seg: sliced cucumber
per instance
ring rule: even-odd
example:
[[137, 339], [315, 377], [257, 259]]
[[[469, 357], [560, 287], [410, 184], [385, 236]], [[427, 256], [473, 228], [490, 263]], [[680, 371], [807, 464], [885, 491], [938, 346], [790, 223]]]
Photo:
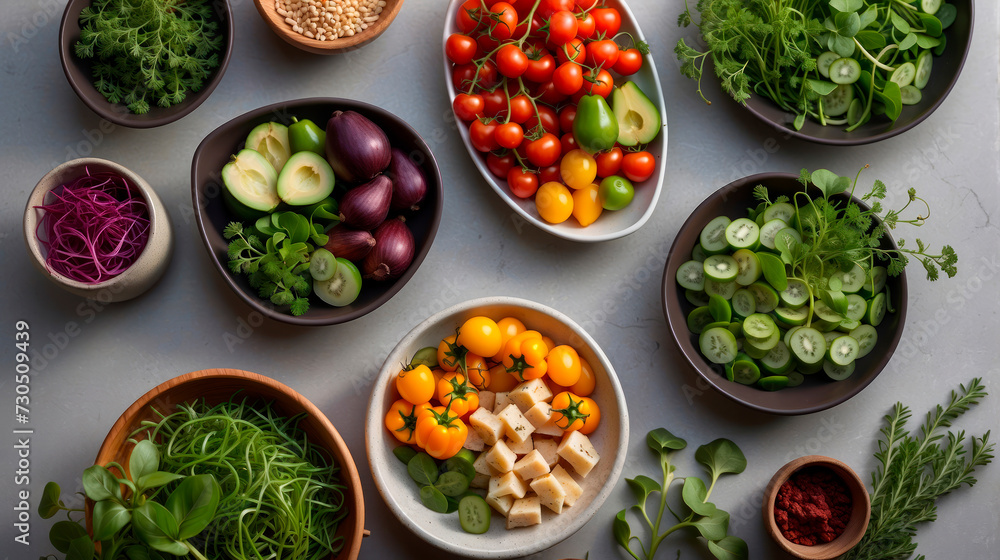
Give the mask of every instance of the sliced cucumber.
[[754, 221], [746, 218], [740, 218], [733, 221], [726, 227], [725, 234], [726, 240], [730, 248], [734, 250], [743, 249], [754, 249], [759, 246], [760, 228]]
[[708, 295], [704, 291], [685, 289], [685, 299], [694, 306], [708, 306]]
[[915, 65], [911, 62], [905, 62], [897, 67], [890, 76], [889, 80], [899, 85], [901, 88], [908, 85], [913, 82], [916, 72]]
[[279, 173], [277, 183], [277, 192], [282, 201], [295, 206], [306, 206], [322, 201], [332, 194], [335, 182], [334, 173], [330, 165], [324, 157], [310, 151], [301, 151], [288, 158], [283, 168]]
[[784, 374], [793, 367], [792, 355], [787, 346], [784, 342], [779, 341], [776, 345], [768, 351], [768, 353], [760, 359], [761, 364], [764, 369], [770, 373], [775, 374]]
[[777, 292], [769, 285], [763, 282], [755, 282], [747, 287], [754, 296], [756, 304], [756, 313], [769, 313], [775, 309], [779, 303], [779, 297]]
[[336, 272], [338, 264], [334, 255], [328, 250], [322, 247], [317, 249], [310, 255], [309, 267], [309, 271], [312, 278], [319, 281], [325, 281], [332, 278]]
[[704, 248], [700, 244], [696, 244], [692, 250], [691, 259], [698, 262], [703, 262], [708, 255], [705, 252]]
[[705, 292], [708, 296], [715, 295], [719, 295], [726, 299], [731, 299], [737, 288], [737, 284], [733, 281], [727, 282], [719, 282], [706, 278], [705, 283]]
[[857, 357], [860, 349], [858, 341], [849, 335], [844, 335], [836, 338], [828, 344], [827, 357], [830, 361], [839, 366], [844, 366], [854, 361]]
[[778, 319], [791, 326], [797, 326], [804, 325], [808, 317], [809, 307], [804, 305], [794, 308], [781, 306], [774, 309], [774, 313]]
[[766, 356], [770, 349], [762, 349], [755, 346], [751, 344], [744, 339], [740, 341], [743, 343], [742, 346], [743, 351], [750, 357], [757, 360], [761, 359]]
[[841, 116], [847, 113], [855, 97], [853, 85], [847, 84], [840, 84], [833, 91], [822, 98], [824, 112], [827, 117], [836, 117]]
[[481, 534], [485, 533], [489, 530], [492, 514], [492, 510], [486, 501], [481, 496], [474, 494], [465, 495], [459, 502], [458, 507], [458, 514], [460, 521], [460, 525], [465, 532], [472, 534]]
[[803, 374], [795, 370], [791, 370], [784, 374], [788, 381], [787, 387], [791, 388], [796, 387], [800, 385], [804, 382], [804, 378]]
[[841, 285], [840, 291], [848, 294], [852, 294], [858, 292], [863, 287], [866, 275], [865, 271], [861, 266], [854, 264], [850, 271], [845, 272], [841, 271], [836, 272], [833, 277], [839, 278]]
[[794, 326], [785, 332], [781, 340], [788, 346], [790, 342], [790, 338], [792, 334], [796, 331], [802, 328], [802, 326]]
[[274, 168], [276, 172], [280, 173], [291, 155], [290, 141], [287, 127], [281, 123], [273, 122], [267, 122], [259, 125], [252, 129], [245, 142], [245, 148], [253, 150], [261, 154]]
[[789, 380], [786, 376], [780, 375], [774, 375], [761, 378], [758, 380], [757, 385], [762, 389], [770, 391], [776, 391], [789, 386]]
[[760, 241], [761, 245], [769, 249], [775, 249], [775, 239], [778, 233], [783, 229], [788, 228], [788, 224], [784, 220], [778, 219], [771, 219], [773, 220], [766, 221], [760, 229]]
[[823, 363], [823, 370], [829, 378], [835, 381], [841, 381], [846, 379], [852, 375], [857, 365], [853, 361], [844, 365], [838, 365], [826, 359]]
[[852, 84], [860, 78], [861, 72], [861, 68], [859, 62], [852, 58], [845, 57], [836, 59], [830, 64], [829, 71], [829, 77], [832, 82], [836, 84]]
[[701, 262], [692, 260], [686, 262], [679, 266], [676, 275], [677, 283], [682, 287], [689, 290], [701, 291], [704, 290], [705, 275], [704, 274], [704, 268]]
[[758, 280], [762, 273], [760, 262], [753, 251], [746, 249], [741, 249], [734, 252], [732, 256], [736, 261], [739, 269], [735, 282], [741, 286], [748, 286]]
[[703, 264], [705, 278], [718, 282], [735, 282], [739, 269], [736, 261], [732, 256], [721, 254], [718, 254], [707, 257]]
[[738, 351], [736, 337], [726, 328], [716, 327], [705, 330], [699, 337], [699, 344], [701, 352], [709, 361], [718, 364], [724, 364], [734, 360]]
[[930, 51], [925, 50], [921, 52], [917, 59], [915, 67], [916, 69], [914, 80], [912, 85], [919, 89], [923, 89], [927, 84], [931, 74], [933, 63], [933, 57]]
[[802, 327], [794, 332], [789, 338], [788, 347], [795, 357], [800, 363], [810, 365], [820, 363], [824, 358], [826, 351], [826, 342], [822, 334], [816, 329], [809, 327]]
[[223, 166], [221, 174], [225, 188], [224, 199], [228, 208], [241, 219], [253, 219], [275, 210], [281, 201], [277, 193], [277, 173], [272, 165], [260, 153], [245, 148], [232, 157], [230, 162]]
[[313, 284], [314, 291], [321, 300], [335, 307], [341, 307], [349, 305], [355, 301], [360, 293], [362, 282], [360, 271], [352, 262], [339, 256], [336, 260], [338, 264], [335, 275], [330, 279], [325, 281], [315, 280]]
[[832, 63], [840, 58], [840, 55], [832, 51], [826, 51], [816, 58], [817, 69], [822, 76], [826, 78], [830, 78], [830, 67]]
[[763, 340], [769, 338], [778, 329], [770, 316], [760, 313], [754, 313], [747, 317], [743, 323], [743, 330], [746, 337], [755, 341]]
[[821, 360], [814, 364], [806, 364], [801, 362], [797, 362], [796, 369], [800, 372], [805, 375], [811, 375], [823, 370], [823, 365], [827, 360]]
[[903, 105], [915, 105], [921, 102], [922, 96], [921, 90], [911, 84], [900, 87], [901, 101]]
[[748, 337], [745, 338], [745, 347], [750, 348], [754, 348], [764, 352], [768, 352], [776, 346], [781, 340], [781, 329], [775, 328], [767, 338], [760, 339], [756, 338]]
[[696, 334], [700, 334], [704, 331], [706, 326], [714, 322], [715, 320], [707, 306], [702, 306], [696, 308], [689, 313], [687, 317], [687, 325], [690, 331]]
[[886, 311], [886, 298], [884, 293], [880, 293], [875, 295], [872, 299], [868, 301], [867, 309], [863, 320], [867, 323], [876, 328], [883, 321]]
[[789, 279], [787, 283], [787, 287], [779, 293], [779, 297], [784, 304], [788, 307], [797, 308], [805, 304], [809, 299], [809, 287], [804, 281], [797, 279]]
[[826, 341], [828, 349], [833, 340], [840, 337], [844, 335], [844, 334], [838, 331], [832, 331], [823, 333], [824, 339]]
[[858, 359], [866, 356], [876, 345], [878, 338], [877, 330], [873, 326], [864, 324], [848, 333], [859, 343], [859, 350]]
[[748, 317], [756, 312], [756, 301], [753, 294], [747, 288], [740, 288], [735, 291], [731, 299], [732, 310], [740, 317]]
[[925, 13], [933, 15], [940, 9], [941, 5], [941, 0], [921, 0], [921, 10]]
[[798, 230], [790, 227], [788, 227], [779, 231], [775, 236], [774, 242], [775, 248], [779, 251], [789, 251], [794, 245], [802, 242], [802, 237]]
[[851, 103], [848, 109], [847, 116], [848, 125], [851, 126], [858, 124], [865, 115], [865, 103], [859, 98], [855, 98]]
[[756, 382], [760, 377], [760, 372], [758, 366], [751, 360], [737, 360], [733, 365], [732, 371], [733, 373], [733, 381], [746, 385], [750, 385]]
[[785, 202], [780, 202], [771, 205], [766, 208], [763, 213], [763, 218], [765, 223], [776, 219], [783, 221], [787, 224], [790, 223], [795, 211], [793, 206], [789, 203]]
[[728, 246], [725, 235], [726, 229], [731, 222], [730, 218], [723, 216], [718, 216], [709, 222], [703, 229], [700, 235], [700, 244], [707, 255], [721, 254], [728, 250]]
[[887, 281], [887, 271], [885, 267], [879, 266], [874, 266], [867, 272], [864, 284], [858, 293], [863, 297], [870, 298], [876, 294], [882, 292]]

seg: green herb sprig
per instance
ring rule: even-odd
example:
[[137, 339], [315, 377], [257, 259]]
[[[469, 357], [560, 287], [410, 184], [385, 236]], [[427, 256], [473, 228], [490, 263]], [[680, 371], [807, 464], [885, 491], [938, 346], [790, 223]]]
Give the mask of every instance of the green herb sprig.
[[257, 234], [244, 231], [243, 224], [232, 221], [224, 230], [223, 235], [230, 243], [228, 249], [229, 267], [233, 272], [246, 274], [252, 288], [257, 289], [260, 297], [268, 299], [275, 305], [283, 306], [288, 305], [292, 314], [297, 316], [305, 313], [309, 307], [308, 297], [312, 287], [306, 276], [309, 266], [309, 259], [314, 247], [307, 242], [309, 237], [300, 223], [306, 223], [306, 218], [292, 212], [287, 212], [289, 217], [281, 220], [281, 224], [262, 242]]
[[[897, 402], [891, 414], [886, 415], [875, 457], [880, 464], [872, 474], [871, 517], [867, 530], [860, 543], [840, 560], [907, 560], [916, 551], [917, 545], [913, 541], [920, 523], [935, 521], [937, 514], [935, 499], [963, 486], [971, 487], [977, 482], [973, 475], [976, 468], [989, 464], [994, 457], [995, 444], [989, 442], [990, 431], [967, 442], [964, 431], [942, 433], [954, 421], [988, 395], [979, 378], [975, 378], [967, 385], [960, 385], [960, 392], [952, 391], [949, 403], [928, 412], [918, 434], [907, 433], [906, 424], [911, 416], [911, 409]], [[924, 555], [918, 555], [915, 560], [924, 560]]]
[[[721, 438], [699, 447], [694, 458], [707, 469], [711, 482], [707, 485], [701, 478], [691, 476], [675, 479], [676, 466], [672, 464], [675, 453], [687, 446], [686, 441], [659, 427], [647, 434], [647, 444], [658, 456], [662, 474], [662, 483], [643, 475], [626, 480], [638, 503], [631, 508], [644, 522], [648, 536], [646, 542], [634, 535], [627, 519], [629, 510], [621, 510], [613, 520], [612, 529], [617, 543], [631, 556], [637, 560], [652, 560], [662, 542], [671, 534], [682, 529], [692, 529], [706, 540], [709, 551], [719, 560], [744, 560], [748, 558], [748, 547], [742, 539], [728, 534], [729, 515], [709, 500], [716, 483], [723, 474], [739, 474], [747, 467], [746, 457], [734, 442]], [[666, 501], [670, 486], [677, 480], [683, 480], [681, 494], [685, 509], [676, 513]], [[659, 494], [659, 503], [655, 518], [651, 518], [646, 508], [647, 501], [652, 494]], [[677, 523], [661, 532], [661, 524], [667, 511]], [[638, 549], [634, 549], [633, 541], [637, 541]]]

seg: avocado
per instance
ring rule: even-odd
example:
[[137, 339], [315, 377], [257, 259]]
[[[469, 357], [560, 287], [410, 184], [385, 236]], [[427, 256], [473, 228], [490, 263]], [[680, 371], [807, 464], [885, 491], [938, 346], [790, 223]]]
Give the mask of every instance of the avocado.
[[618, 143], [623, 146], [630, 147], [651, 142], [659, 134], [661, 126], [661, 117], [658, 109], [634, 82], [629, 81], [619, 88], [615, 88], [612, 94], [612, 108], [619, 125]]
[[330, 165], [322, 156], [310, 151], [302, 151], [294, 154], [289, 158], [277, 179], [277, 193], [281, 200], [290, 205], [299, 206], [311, 205], [329, 197], [333, 190], [335, 181], [334, 173]]
[[263, 155], [252, 149], [244, 149], [232, 157], [230, 162], [222, 168], [222, 179], [225, 186], [224, 199], [229, 210], [240, 219], [253, 219], [274, 210], [281, 202], [276, 189], [278, 176], [274, 168]]
[[245, 148], [255, 150], [265, 157], [274, 168], [276, 172], [280, 173], [291, 154], [288, 126], [275, 122], [267, 122], [259, 125], [252, 129], [245, 142]]

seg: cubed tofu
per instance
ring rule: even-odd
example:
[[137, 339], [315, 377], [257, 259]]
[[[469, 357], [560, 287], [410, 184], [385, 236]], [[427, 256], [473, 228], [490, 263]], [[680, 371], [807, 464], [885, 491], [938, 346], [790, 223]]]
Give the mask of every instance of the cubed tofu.
[[540, 500], [536, 495], [515, 500], [507, 515], [507, 529], [530, 526], [541, 523], [541, 511]]
[[492, 411], [495, 405], [495, 400], [496, 394], [491, 391], [487, 391], [483, 390], [478, 392], [479, 398], [479, 407]]
[[484, 450], [486, 446], [482, 437], [477, 429], [468, 430], [467, 436], [463, 447], [472, 451], [480, 452]]
[[493, 413], [484, 408], [479, 408], [469, 416], [469, 421], [473, 428], [478, 433], [484, 444], [488, 446], [496, 444], [502, 437], [504, 432], [504, 425]]
[[512, 404], [505, 407], [497, 417], [503, 424], [504, 428], [504, 434], [510, 439], [521, 444], [524, 440], [529, 438], [534, 431], [534, 427], [524, 416], [516, 405]]
[[544, 402], [536, 403], [536, 404], [523, 413], [525, 417], [534, 427], [537, 430], [550, 422], [552, 416], [550, 403]]
[[552, 474], [559, 482], [565, 493], [564, 506], [568, 507], [573, 505], [579, 498], [583, 494], [583, 490], [570, 473], [561, 465], [556, 465], [552, 470]]
[[499, 392], [495, 393], [494, 400], [493, 413], [498, 414], [511, 403], [509, 396], [509, 392]]
[[516, 462], [512, 471], [525, 480], [529, 480], [550, 472], [548, 463], [538, 450], [533, 450]]
[[552, 473], [547, 473], [533, 479], [530, 484], [530, 488], [536, 493], [539, 498], [541, 504], [559, 515], [562, 511], [566, 496], [566, 493], [558, 479]]
[[[535, 433], [542, 435], [551, 436], [561, 438], [565, 433], [565, 431], [555, 423], [557, 417], [561, 418], [561, 415], [553, 414], [551, 418], [542, 426], [537, 428]], [[562, 422], [566, 422], [564, 418]]]
[[522, 412], [527, 411], [536, 404], [540, 402], [546, 402], [552, 399], [553, 395], [550, 389], [542, 379], [538, 378], [522, 382], [509, 393], [508, 397], [512, 403], [516, 404]]
[[488, 489], [491, 475], [479, 473], [478, 471], [470, 482], [470, 487], [474, 488], [483, 489]]
[[488, 452], [481, 452], [473, 463], [473, 466], [477, 474], [481, 474], [491, 476], [498, 473], [494, 468], [489, 465], [488, 460]]
[[516, 454], [508, 448], [506, 444], [502, 441], [498, 441], [486, 454], [486, 460], [487, 464], [498, 472], [505, 473], [512, 471], [516, 460]]
[[525, 481], [519, 477], [513, 472], [508, 472], [498, 476], [491, 477], [488, 487], [488, 495], [499, 496], [510, 495], [516, 498], [523, 498], [527, 493], [528, 487]]
[[558, 447], [558, 442], [552, 439], [540, 437], [533, 437], [533, 443], [534, 449], [538, 451], [546, 461], [550, 468], [551, 469], [558, 461], [557, 449]]
[[515, 501], [514, 497], [510, 495], [496, 496], [487, 495], [485, 501], [494, 509], [502, 515], [506, 517]]
[[503, 441], [508, 447], [512, 451], [519, 456], [523, 456], [531, 452], [534, 448], [532, 438], [528, 437], [522, 442], [516, 442], [508, 438]]
[[588, 437], [578, 431], [573, 431], [566, 434], [557, 449], [557, 454], [571, 465], [575, 472], [582, 477], [586, 477], [600, 459], [599, 455]]

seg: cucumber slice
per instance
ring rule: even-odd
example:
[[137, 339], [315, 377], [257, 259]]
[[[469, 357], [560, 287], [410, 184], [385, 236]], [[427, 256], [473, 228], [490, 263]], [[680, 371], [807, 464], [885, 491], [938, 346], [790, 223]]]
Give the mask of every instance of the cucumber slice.
[[921, 10], [927, 14], [934, 15], [940, 9], [941, 5], [941, 0], [921, 0]]
[[915, 65], [911, 62], [905, 62], [897, 67], [890, 76], [889, 80], [899, 85], [901, 88], [908, 85], [913, 82], [916, 72]]
[[879, 293], [870, 300], [868, 302], [867, 309], [863, 320], [872, 326], [877, 327], [882, 321], [886, 312], [886, 298], [884, 293]]
[[701, 262], [692, 260], [686, 262], [679, 266], [676, 275], [677, 283], [682, 287], [689, 290], [701, 291], [704, 290], [704, 280], [705, 282], [704, 268]]
[[779, 302], [779, 297], [777, 292], [769, 285], [763, 282], [755, 282], [747, 287], [754, 296], [756, 304], [756, 313], [769, 313], [777, 307]]
[[325, 281], [315, 280], [313, 284], [314, 291], [319, 298], [330, 305], [337, 307], [347, 306], [354, 302], [360, 293], [362, 282], [360, 271], [352, 262], [339, 256], [336, 260], [338, 264], [336, 271], [333, 277]]
[[747, 288], [740, 288], [735, 291], [731, 299], [732, 308], [736, 315], [740, 317], [748, 317], [756, 312], [756, 301], [753, 294]]
[[813, 307], [814, 316], [825, 322], [838, 324], [844, 317], [832, 309], [823, 302], [821, 301], [815, 301]]
[[852, 58], [837, 58], [830, 64], [829, 71], [829, 77], [832, 82], [836, 84], [852, 84], [858, 80], [861, 74], [861, 68], [859, 62]]
[[768, 372], [774, 374], [784, 374], [792, 368], [793, 364], [792, 356], [786, 344], [779, 340], [776, 345], [768, 351], [768, 353], [760, 359], [761, 366]]
[[703, 268], [706, 279], [712, 280], [716, 282], [730, 282], [735, 281], [739, 270], [736, 260], [732, 256], [721, 254], [718, 254], [707, 257], [703, 264]]
[[753, 348], [766, 353], [775, 347], [781, 340], [781, 331], [776, 327], [772, 333], [766, 338], [761, 339], [749, 337], [745, 337], [745, 348]]
[[848, 109], [847, 116], [848, 125], [853, 126], [859, 123], [865, 114], [865, 103], [859, 98], [855, 98], [851, 103]]
[[725, 236], [727, 242], [730, 248], [734, 250], [743, 249], [754, 249], [759, 246], [760, 228], [754, 221], [746, 218], [740, 218], [733, 221], [726, 227]]
[[727, 328], [739, 339], [743, 336], [742, 326], [742, 322], [738, 321], [733, 321], [729, 323]]
[[774, 313], [778, 319], [787, 324], [793, 326], [799, 326], [804, 325], [808, 317], [808, 306], [803, 305], [795, 308], [781, 306], [774, 309]]
[[713, 295], [709, 297], [709, 303], [708, 308], [714, 321], [728, 323], [732, 318], [732, 308], [731, 308], [728, 300], [718, 295]]
[[691, 259], [698, 262], [703, 262], [708, 255], [705, 252], [704, 248], [700, 244], [696, 244], [692, 250]]
[[260, 154], [254, 150], [244, 149], [237, 153], [222, 169], [221, 175], [225, 188], [224, 194], [227, 207], [242, 219], [252, 219], [275, 210], [281, 201], [277, 193], [277, 173], [272, 165]]
[[915, 67], [916, 69], [913, 84], [917, 89], [923, 89], [927, 84], [931, 74], [933, 63], [933, 57], [930, 51], [925, 50], [921, 52], [917, 59]]
[[802, 237], [798, 230], [790, 227], [786, 227], [778, 232], [775, 236], [774, 242], [775, 248], [779, 251], [789, 251], [794, 245], [802, 242]]
[[828, 360], [823, 361], [823, 370], [828, 377], [835, 381], [841, 381], [846, 379], [852, 375], [856, 366], [855, 362], [851, 362], [845, 365], [837, 365]]
[[873, 266], [868, 272], [863, 286], [858, 292], [862, 297], [869, 298], [873, 297], [874, 295], [883, 291], [887, 280], [887, 271], [885, 267], [879, 266]]
[[796, 369], [800, 372], [805, 375], [811, 375], [823, 370], [823, 365], [826, 360], [822, 360], [814, 364], [806, 364], [801, 362], [797, 362]]
[[836, 331], [832, 331], [823, 333], [824, 339], [826, 341], [828, 349], [830, 344], [834, 340], [844, 335], [843, 333]]
[[788, 381], [787, 387], [789, 388], [796, 387], [800, 385], [804, 382], [804, 378], [803, 374], [795, 370], [791, 370], [784, 374]]
[[855, 98], [854, 89], [853, 85], [847, 84], [840, 84], [833, 91], [822, 98], [823, 107], [825, 115], [829, 117], [836, 117], [841, 116], [847, 113], [851, 104]]
[[840, 55], [832, 51], [826, 51], [817, 57], [816, 61], [817, 69], [822, 76], [826, 78], [830, 78], [830, 67], [832, 63], [840, 58]]
[[705, 327], [715, 321], [708, 306], [702, 306], [696, 308], [689, 313], [687, 317], [687, 325], [690, 331], [696, 334], [701, 334], [705, 329]]
[[748, 286], [758, 280], [762, 273], [760, 262], [753, 251], [746, 249], [741, 249], [734, 252], [732, 256], [736, 261], [739, 268], [735, 282], [741, 286]]
[[760, 379], [760, 372], [758, 366], [751, 360], [737, 360], [733, 365], [732, 371], [733, 377], [733, 381], [746, 385], [751, 385]]
[[822, 334], [816, 329], [809, 327], [802, 327], [794, 332], [789, 338], [788, 347], [798, 361], [803, 364], [809, 365], [821, 363], [826, 353], [826, 342]]
[[705, 293], [709, 296], [714, 295], [718, 295], [726, 299], [731, 299], [737, 288], [737, 284], [733, 281], [727, 282], [719, 282], [706, 278], [705, 283]]
[[274, 168], [276, 172], [280, 173], [291, 155], [290, 141], [287, 127], [281, 123], [273, 122], [267, 122], [259, 125], [252, 129], [245, 142], [245, 148], [253, 150], [261, 154]]
[[703, 291], [686, 289], [685, 292], [685, 297], [688, 302], [695, 306], [708, 306], [708, 295]]
[[743, 329], [745, 336], [749, 339], [753, 339], [754, 342], [768, 339], [777, 329], [773, 319], [767, 315], [760, 313], [754, 313], [747, 317], [743, 323]]
[[849, 319], [849, 318], [841, 321], [839, 325], [836, 328], [837, 330], [848, 333], [852, 330], [856, 328], [862, 324], [859, 320]]
[[429, 346], [416, 351], [410, 361], [410, 366], [415, 367], [419, 365], [425, 365], [432, 369], [437, 368], [438, 366], [437, 353], [437, 347]]
[[781, 202], [768, 206], [763, 213], [763, 218], [765, 223], [774, 220], [781, 220], [787, 224], [790, 223], [795, 211], [793, 206], [789, 203], [785, 202]]
[[282, 201], [295, 206], [305, 206], [320, 202], [332, 194], [335, 182], [333, 169], [324, 157], [310, 151], [303, 151], [295, 154], [288, 158], [283, 168], [279, 173], [277, 181], [277, 192]]
[[841, 283], [841, 291], [847, 294], [852, 294], [858, 292], [864, 285], [866, 275], [865, 271], [861, 266], [854, 264], [850, 271], [845, 272], [841, 271], [836, 272], [832, 277], [838, 278]]
[[775, 391], [785, 388], [789, 385], [789, 381], [787, 377], [780, 375], [773, 376], [769, 376], [758, 379], [757, 385], [764, 390]]
[[805, 304], [809, 299], [809, 288], [806, 283], [798, 279], [789, 279], [787, 283], [787, 287], [779, 293], [779, 297], [784, 304], [788, 307], [797, 308]]
[[706, 330], [699, 336], [699, 344], [701, 352], [711, 363], [724, 364], [733, 361], [736, 357], [738, 351], [736, 337], [727, 328], [715, 327]]
[[458, 514], [460, 521], [460, 525], [465, 532], [473, 534], [483, 534], [489, 531], [492, 514], [491, 508], [481, 496], [473, 494], [468, 494], [459, 501], [458, 508]]
[[309, 266], [309, 271], [311, 276], [314, 280], [323, 281], [331, 279], [337, 271], [338, 264], [334, 255], [328, 250], [322, 247], [316, 249], [310, 257]]
[[843, 335], [836, 338], [828, 344], [827, 357], [829, 361], [839, 366], [844, 366], [852, 362], [857, 358], [859, 351], [859, 344], [857, 340], [848, 335]]
[[750, 343], [744, 339], [742, 348], [745, 353], [750, 357], [754, 359], [761, 359], [766, 356], [770, 349], [762, 349], [755, 346]]
[[709, 222], [703, 229], [700, 235], [700, 244], [707, 255], [721, 254], [728, 250], [728, 245], [726, 241], [725, 232], [731, 221], [727, 216], [718, 216]]
[[788, 347], [791, 335], [796, 331], [802, 328], [802, 326], [794, 326], [784, 333], [782, 340]]
[[876, 345], [878, 338], [877, 330], [873, 326], [864, 324], [848, 333], [859, 343], [859, 352], [858, 357], [859, 359], [867, 355]]
[[921, 90], [911, 84], [900, 87], [901, 101], [903, 105], [915, 105], [921, 102], [922, 96]]
[[775, 244], [775, 239], [778, 233], [789, 226], [784, 220], [778, 219], [771, 219], [773, 220], [766, 221], [760, 229], [760, 242], [762, 246], [772, 250], [776, 249]]

